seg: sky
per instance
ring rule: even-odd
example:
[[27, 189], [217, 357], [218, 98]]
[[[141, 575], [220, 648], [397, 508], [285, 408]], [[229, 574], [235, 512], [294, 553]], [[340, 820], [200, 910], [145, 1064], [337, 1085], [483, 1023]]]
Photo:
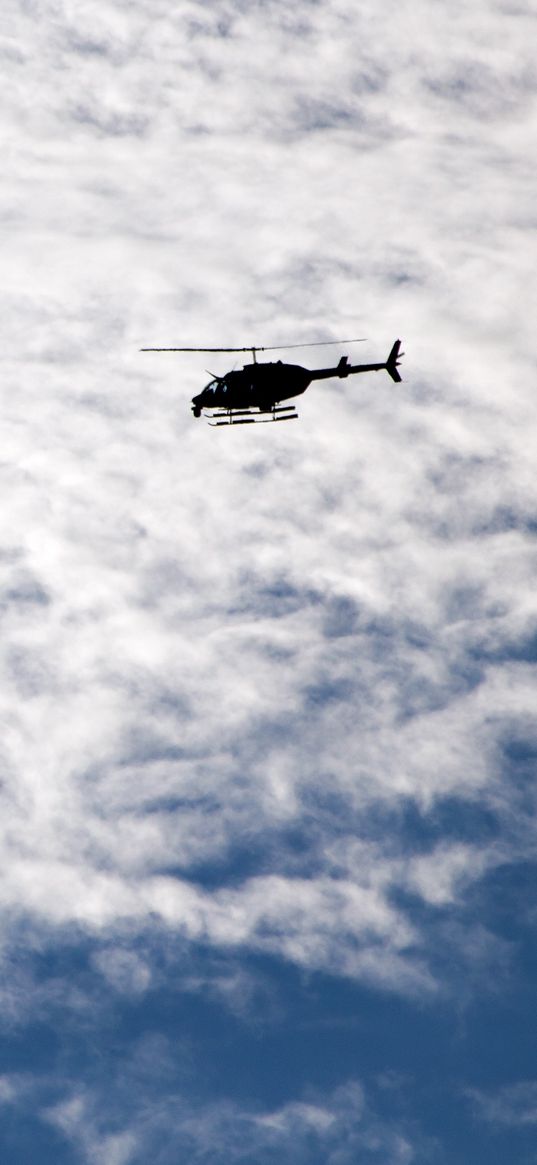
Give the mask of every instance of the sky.
[[[1, 802], [0, 1146], [8, 1165], [274, 1165], [537, 1165], [537, 852], [536, 837], [537, 483], [535, 473], [536, 134], [535, 11], [516, 0], [366, 0], [171, 2], [160, 0], [7, 0], [0, 32], [3, 146], [2, 219]], [[309, 367], [384, 359], [398, 336], [406, 353], [397, 386], [382, 372], [311, 384], [294, 423], [215, 430], [191, 416], [190, 400], [214, 374], [242, 366], [242, 356], [140, 353], [141, 347], [278, 345], [349, 339], [365, 343], [293, 350], [292, 359]]]

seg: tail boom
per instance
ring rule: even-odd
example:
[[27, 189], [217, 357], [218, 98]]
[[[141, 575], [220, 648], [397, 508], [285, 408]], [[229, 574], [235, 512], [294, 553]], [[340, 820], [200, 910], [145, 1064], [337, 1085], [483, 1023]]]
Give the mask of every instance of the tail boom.
[[367, 363], [352, 365], [348, 363], [347, 357], [342, 357], [338, 365], [332, 368], [313, 370], [308, 372], [311, 381], [336, 377], [345, 378], [350, 375], [364, 372], [386, 370], [395, 382], [400, 382], [402, 378], [398, 371], [398, 366], [401, 356], [400, 352], [401, 340], [397, 339], [393, 345], [388, 358], [385, 362]]
[[398, 367], [402, 354], [400, 354], [401, 340], [397, 339], [393, 345], [386, 362], [379, 363], [363, 364], [352, 366], [347, 366], [344, 375], [355, 373], [370, 371], [386, 370], [395, 382], [400, 382], [402, 379], [398, 371]]

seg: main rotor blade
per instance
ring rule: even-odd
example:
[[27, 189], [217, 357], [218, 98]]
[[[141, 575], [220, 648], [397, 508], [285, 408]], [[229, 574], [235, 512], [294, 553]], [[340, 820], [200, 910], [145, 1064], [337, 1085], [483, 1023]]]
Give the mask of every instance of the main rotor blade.
[[355, 338], [351, 339], [313, 342], [300, 343], [272, 346], [261, 346], [251, 345], [243, 347], [201, 348], [203, 347], [159, 347], [141, 348], [140, 351], [145, 352], [192, 352], [215, 353], [258, 352], [289, 349], [316, 346], [327, 346], [339, 344], [346, 344], [360, 342], [365, 342], [366, 338]]
[[325, 341], [298, 343], [274, 346], [270, 346], [256, 349], [258, 351], [263, 351], [280, 350], [307, 347], [316, 346], [327, 346], [341, 344], [346, 344], [360, 342], [366, 342], [366, 338], [356, 338], [352, 339]]
[[[145, 352], [191, 352], [218, 353], [222, 352], [227, 353], [252, 351], [252, 346], [240, 348], [202, 348], [194, 347], [152, 348], [141, 348], [140, 351]], [[256, 348], [256, 352], [264, 349]]]

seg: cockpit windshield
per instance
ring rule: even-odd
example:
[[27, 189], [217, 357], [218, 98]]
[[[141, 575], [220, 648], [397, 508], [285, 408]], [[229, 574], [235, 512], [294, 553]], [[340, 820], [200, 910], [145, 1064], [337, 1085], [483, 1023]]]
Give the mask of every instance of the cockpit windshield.
[[220, 382], [216, 379], [212, 379], [206, 386], [204, 390], [206, 392], [215, 392], [219, 386]]

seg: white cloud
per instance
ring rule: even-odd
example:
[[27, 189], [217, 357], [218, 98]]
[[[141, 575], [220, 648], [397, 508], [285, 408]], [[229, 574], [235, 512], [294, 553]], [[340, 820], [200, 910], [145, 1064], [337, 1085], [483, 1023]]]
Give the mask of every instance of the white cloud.
[[[7, 131], [4, 361], [6, 393], [1, 528], [3, 789], [1, 898], [8, 920], [27, 913], [39, 923], [111, 932], [101, 969], [118, 990], [142, 990], [146, 971], [113, 945], [125, 920], [142, 931], [154, 914], [195, 942], [274, 952], [302, 966], [362, 977], [402, 991], [433, 986], [424, 934], [392, 897], [401, 884], [431, 908], [462, 908], [466, 892], [493, 864], [529, 853], [532, 832], [513, 813], [513, 793], [499, 772], [505, 735], [531, 732], [534, 699], [531, 664], [515, 654], [534, 633], [535, 414], [532, 315], [519, 307], [531, 299], [535, 263], [528, 237], [535, 204], [525, 143], [533, 140], [532, 19], [485, 6], [367, 5], [355, 14], [345, 5], [204, 5], [102, 4], [87, 8], [14, 6], [11, 37], [4, 44]], [[311, 388], [296, 427], [216, 434], [191, 421], [188, 398], [203, 380], [205, 358], [140, 355], [141, 343], [241, 343], [356, 335], [370, 336], [363, 354], [384, 354], [397, 333], [407, 345], [404, 384], [396, 388], [380, 376]], [[448, 796], [499, 814], [502, 844], [441, 841], [407, 858], [405, 838], [369, 840], [372, 811], [402, 812], [409, 800], [427, 816]], [[288, 850], [286, 830], [303, 829], [314, 871]], [[222, 870], [222, 885], [203, 886], [207, 866]], [[239, 872], [243, 851], [254, 855], [254, 874]]]
[[131, 951], [112, 948], [110, 949], [105, 948], [94, 955], [94, 964], [111, 986], [121, 993], [135, 995], [143, 994], [151, 984], [151, 973], [145, 961]]
[[481, 1119], [493, 1125], [500, 1126], [504, 1125], [515, 1128], [527, 1125], [537, 1124], [537, 1081], [528, 1080], [506, 1085], [494, 1090], [473, 1089], [468, 1091], [468, 1095], [474, 1102], [477, 1114]]
[[[502, 989], [517, 954], [480, 909], [487, 875], [536, 853], [529, 753], [534, 749], [536, 434], [533, 321], [535, 92], [533, 14], [497, 4], [347, 4], [219, 3], [95, 0], [80, 8], [14, 2], [0, 46], [3, 82], [3, 422], [0, 562], [1, 884], [4, 966], [1, 1013], [17, 1035], [36, 1018], [59, 1037], [69, 1079], [5, 1073], [0, 1101], [49, 1124], [84, 1165], [246, 1160], [409, 1165], [435, 1156], [392, 1088], [376, 1099], [363, 1080], [324, 1090], [292, 1085], [277, 1102], [230, 1078], [227, 1098], [211, 1101], [212, 1073], [200, 1062], [198, 1083], [186, 1039], [162, 1036], [168, 991], [184, 1006], [227, 1009], [227, 1021], [264, 1030], [286, 1013], [285, 982], [271, 977], [275, 958], [292, 964], [307, 995], [316, 970], [441, 1006]], [[382, 375], [316, 384], [300, 402], [298, 425], [214, 433], [190, 417], [189, 398], [229, 357], [141, 355], [141, 345], [278, 343], [367, 335], [356, 358], [380, 359], [398, 334], [407, 350], [400, 387]], [[535, 1124], [535, 1086], [528, 1082], [470, 1094], [481, 1120], [507, 1129]], [[103, 1037], [136, 1008], [145, 1030], [122, 1054]], [[300, 363], [325, 363], [337, 349], [292, 352]], [[101, 1061], [84, 1061], [97, 1031]]]
[[301, 1124], [306, 1127], [310, 1127], [315, 1131], [322, 1133], [334, 1123], [335, 1117], [329, 1110], [309, 1104], [296, 1103], [287, 1105], [285, 1109], [266, 1115], [257, 1118], [256, 1123], [265, 1129], [270, 1129], [279, 1132], [289, 1128], [293, 1124]]
[[18, 1092], [17, 1084], [10, 1074], [3, 1074], [0, 1077], [0, 1104], [11, 1104], [15, 1099]]
[[422, 896], [424, 900], [433, 904], [443, 904], [454, 900], [465, 882], [478, 880], [481, 870], [486, 869], [487, 861], [493, 860], [492, 856], [469, 846], [457, 845], [449, 847], [442, 845], [430, 854], [415, 859], [409, 863], [409, 884]]
[[64, 1134], [67, 1139], [75, 1143], [81, 1151], [83, 1160], [89, 1163], [101, 1162], [105, 1165], [126, 1165], [134, 1159], [137, 1146], [136, 1136], [127, 1131], [108, 1133], [102, 1133], [96, 1129], [89, 1107], [89, 1098], [82, 1094], [75, 1094], [70, 1098], [42, 1112], [42, 1116]]
[[163, 1163], [177, 1159], [179, 1153], [189, 1154], [189, 1160], [240, 1161], [249, 1156], [259, 1162], [271, 1161], [276, 1153], [287, 1162], [304, 1162], [312, 1152], [321, 1154], [330, 1165], [345, 1165], [357, 1159], [371, 1164], [388, 1159], [399, 1165], [408, 1165], [416, 1159], [416, 1144], [420, 1138], [415, 1129], [413, 1143], [404, 1130], [380, 1121], [360, 1082], [350, 1081], [331, 1093], [289, 1103], [271, 1112], [243, 1108], [229, 1101], [200, 1105], [176, 1094], [152, 1107], [144, 1105], [121, 1132], [103, 1133], [109, 1106], [105, 1099], [88, 1092], [71, 1096], [41, 1114], [66, 1136], [87, 1161], [102, 1160], [108, 1165], [122, 1165], [143, 1160], [158, 1146], [159, 1158]]

